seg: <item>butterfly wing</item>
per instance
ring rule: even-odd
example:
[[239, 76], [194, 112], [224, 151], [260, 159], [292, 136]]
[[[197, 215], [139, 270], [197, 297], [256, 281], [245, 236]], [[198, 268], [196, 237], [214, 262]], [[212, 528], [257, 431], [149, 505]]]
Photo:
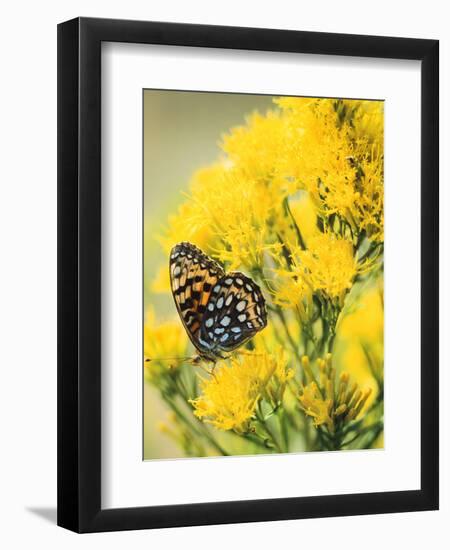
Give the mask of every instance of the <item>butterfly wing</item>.
[[200, 340], [200, 330], [204, 314], [213, 289], [219, 280], [224, 274], [222, 267], [216, 262], [203, 253], [200, 249], [188, 242], [183, 242], [176, 245], [171, 252], [169, 266], [172, 292], [177, 309], [184, 326], [194, 346], [201, 352], [209, 352], [209, 346], [207, 342]]
[[231, 272], [224, 275], [214, 286], [201, 324], [200, 337], [203, 342], [207, 343], [209, 348], [220, 356], [220, 351], [230, 352], [246, 342], [267, 325], [267, 315], [264, 298], [258, 285], [250, 278], [239, 272]]

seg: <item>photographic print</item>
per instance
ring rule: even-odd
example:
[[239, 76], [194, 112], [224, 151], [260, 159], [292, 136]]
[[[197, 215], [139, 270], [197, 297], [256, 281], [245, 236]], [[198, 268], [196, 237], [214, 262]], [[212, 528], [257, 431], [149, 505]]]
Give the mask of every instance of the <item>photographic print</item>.
[[143, 94], [143, 256], [143, 459], [154, 459], [376, 449], [384, 446], [384, 308], [383, 275], [384, 222], [384, 101], [338, 98], [295, 97], [144, 89]]

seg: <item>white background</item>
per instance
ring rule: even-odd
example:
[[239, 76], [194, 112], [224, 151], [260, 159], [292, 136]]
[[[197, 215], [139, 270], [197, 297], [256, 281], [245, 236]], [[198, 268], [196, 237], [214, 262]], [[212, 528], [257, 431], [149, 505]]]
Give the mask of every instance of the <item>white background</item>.
[[[102, 56], [102, 216], [103, 316], [102, 366], [102, 506], [106, 508], [169, 504], [403, 490], [420, 488], [420, 115], [420, 64], [416, 61], [374, 60], [328, 56], [226, 51], [122, 44], [104, 44]], [[142, 461], [142, 344], [141, 340], [142, 282], [142, 220], [138, 213], [142, 212], [142, 88], [157, 88], [276, 93], [385, 99], [385, 303], [385, 404], [386, 434], [384, 450], [340, 453], [308, 453], [265, 456], [168, 461]], [[405, 189], [409, 195], [405, 211]], [[404, 410], [408, 410], [408, 419], [405, 423]]]
[[448, 184], [450, 139], [450, 40], [445, 2], [394, 2], [381, 0], [372, 4], [363, 4], [359, 1], [322, 1], [316, 4], [295, 1], [246, 2], [229, 0], [220, 4], [204, 1], [146, 3], [135, 1], [68, 0], [59, 5], [48, 2], [17, 2], [2, 11], [1, 54], [2, 58], [1, 107], [1, 193], [0, 210], [2, 257], [0, 309], [2, 324], [0, 406], [1, 430], [0, 479], [0, 540], [5, 549], [41, 545], [50, 548], [97, 548], [100, 544], [114, 548], [188, 548], [213, 547], [217, 549], [252, 546], [259, 548], [289, 547], [342, 548], [360, 546], [367, 550], [401, 544], [409, 549], [419, 549], [434, 542], [443, 549], [449, 541], [450, 499], [449, 466], [450, 458], [449, 352], [446, 344], [450, 328], [450, 297], [448, 287], [441, 287], [441, 471], [441, 510], [436, 512], [309, 520], [245, 525], [202, 527], [169, 530], [77, 536], [54, 526], [56, 498], [56, 23], [78, 15], [300, 29], [307, 30], [437, 38], [441, 40], [441, 281], [450, 280], [450, 220], [446, 213], [450, 205]]

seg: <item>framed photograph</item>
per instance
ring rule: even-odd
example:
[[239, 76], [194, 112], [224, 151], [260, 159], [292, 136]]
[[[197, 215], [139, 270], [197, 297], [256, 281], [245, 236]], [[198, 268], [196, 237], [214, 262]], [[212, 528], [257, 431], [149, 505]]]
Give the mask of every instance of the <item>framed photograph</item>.
[[262, 29], [78, 18], [58, 26], [58, 525], [79, 532], [88, 532], [427, 510], [438, 509], [438, 41]]

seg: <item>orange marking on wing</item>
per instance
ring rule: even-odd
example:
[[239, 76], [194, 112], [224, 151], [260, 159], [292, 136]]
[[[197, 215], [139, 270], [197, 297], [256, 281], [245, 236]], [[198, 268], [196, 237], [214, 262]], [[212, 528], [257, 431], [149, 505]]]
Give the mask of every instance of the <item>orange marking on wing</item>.
[[211, 294], [210, 292], [203, 292], [202, 297], [201, 295], [201, 300], [200, 304], [206, 306], [206, 305], [208, 302], [209, 298]]
[[196, 333], [197, 331], [200, 327], [200, 323], [197, 321], [195, 321], [190, 328], [190, 329], [192, 333]]
[[179, 286], [185, 286], [186, 282], [187, 274], [187, 269], [185, 268], [183, 268], [181, 276], [179, 280]]
[[201, 292], [202, 288], [202, 282], [195, 282], [193, 286], [193, 290], [197, 292]]

